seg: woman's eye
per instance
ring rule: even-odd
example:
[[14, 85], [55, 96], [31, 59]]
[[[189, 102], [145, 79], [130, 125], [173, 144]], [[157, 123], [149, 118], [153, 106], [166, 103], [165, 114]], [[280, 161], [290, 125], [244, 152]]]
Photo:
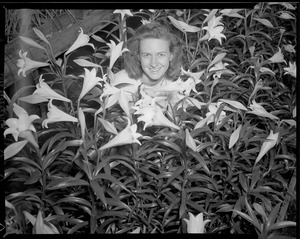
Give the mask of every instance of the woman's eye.
[[150, 56], [150, 54], [142, 54], [142, 57], [147, 58], [151, 57]]
[[164, 57], [165, 55], [165, 53], [159, 53], [158, 56], [160, 57]]

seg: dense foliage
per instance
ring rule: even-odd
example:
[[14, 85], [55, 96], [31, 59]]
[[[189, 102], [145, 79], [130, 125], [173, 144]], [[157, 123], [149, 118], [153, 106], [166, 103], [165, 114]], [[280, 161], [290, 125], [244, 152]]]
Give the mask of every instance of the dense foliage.
[[[78, 38], [70, 49], [57, 60], [51, 54], [51, 46], [40, 31], [34, 27], [35, 33], [49, 45], [45, 48], [28, 38], [20, 36], [24, 43], [46, 50], [50, 60], [46, 63], [30, 61], [24, 52], [20, 52], [19, 71], [26, 77], [26, 71], [39, 68], [40, 75], [32, 87], [34, 94], [24, 95], [25, 89], [18, 89], [12, 97], [8, 97], [4, 160], [5, 178], [6, 234], [57, 233], [61, 234], [84, 233], [183, 233], [192, 232], [189, 223], [193, 223], [193, 215], [202, 217], [198, 222], [203, 232], [218, 234], [253, 234], [260, 238], [295, 238], [296, 130], [296, 5], [288, 3], [258, 3], [254, 9], [202, 9], [142, 10], [138, 11], [116, 10], [112, 30], [103, 32], [112, 39], [107, 42], [98, 36], [91, 37], [103, 46], [85, 45], [91, 40], [81, 28]], [[138, 15], [144, 22], [156, 20], [167, 25], [181, 37], [185, 57], [180, 78], [175, 81], [173, 90], [180, 91], [182, 98], [172, 109], [163, 114], [170, 124], [162, 125], [155, 114], [153, 119], [145, 112], [131, 107], [121, 87], [109, 84], [115, 73], [122, 68], [122, 54], [126, 49], [126, 40], [136, 30], [125, 25], [127, 19]], [[81, 56], [71, 61], [69, 57], [84, 45], [93, 50], [94, 54]], [[37, 114], [30, 114], [20, 106], [25, 102], [39, 109]], [[81, 74], [73, 73], [69, 66], [76, 64], [81, 70]]]

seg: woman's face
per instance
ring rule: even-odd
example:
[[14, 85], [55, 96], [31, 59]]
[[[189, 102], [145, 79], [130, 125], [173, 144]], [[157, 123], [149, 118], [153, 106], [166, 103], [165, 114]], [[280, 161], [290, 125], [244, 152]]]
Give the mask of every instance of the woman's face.
[[162, 79], [169, 67], [170, 62], [173, 57], [170, 52], [169, 41], [162, 39], [154, 39], [150, 38], [141, 40], [140, 45], [140, 59], [142, 68], [146, 77], [145, 76], [143, 80], [146, 85], [154, 85], [158, 83]]

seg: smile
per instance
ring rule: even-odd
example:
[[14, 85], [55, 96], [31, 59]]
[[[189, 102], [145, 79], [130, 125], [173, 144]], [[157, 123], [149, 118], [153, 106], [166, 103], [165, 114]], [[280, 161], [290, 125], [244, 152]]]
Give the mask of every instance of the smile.
[[149, 69], [150, 71], [155, 73], [161, 70], [159, 69], [161, 68], [156, 68], [158, 69]]

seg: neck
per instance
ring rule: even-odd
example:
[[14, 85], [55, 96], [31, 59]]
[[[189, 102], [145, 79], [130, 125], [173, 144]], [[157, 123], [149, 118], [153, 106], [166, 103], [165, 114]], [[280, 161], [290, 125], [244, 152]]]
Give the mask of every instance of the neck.
[[141, 80], [142, 82], [142, 83], [146, 85], [147, 86], [152, 86], [156, 85], [160, 82], [166, 77], [164, 76], [161, 77], [161, 78], [157, 80], [153, 80], [146, 75], [144, 73]]

